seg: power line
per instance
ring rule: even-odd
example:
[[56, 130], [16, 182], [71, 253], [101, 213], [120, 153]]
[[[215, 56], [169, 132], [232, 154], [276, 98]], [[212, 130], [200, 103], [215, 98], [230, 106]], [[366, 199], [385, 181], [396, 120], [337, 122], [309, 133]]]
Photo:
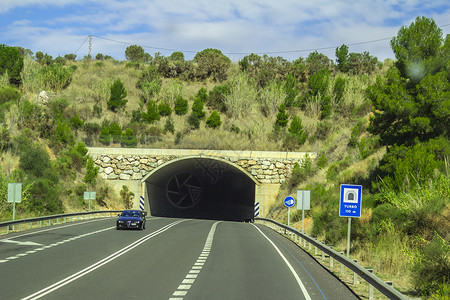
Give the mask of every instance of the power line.
[[[335, 49], [340, 46], [329, 46], [325, 47], [322, 47], [303, 49], [288, 50], [276, 51], [267, 51], [245, 52], [223, 52], [223, 54], [230, 55], [248, 55], [253, 53], [256, 54], [280, 54], [293, 53], [308, 52], [322, 50], [328, 50]], [[151, 46], [145, 45], [140, 45], [141, 47], [151, 49], [165, 51], [179, 52], [188, 53], [196, 53], [199, 51], [191, 50], [184, 50], [168, 48]], [[75, 52], [75, 55], [79, 50], [85, 43], [89, 37], [94, 37], [100, 39], [123, 44], [128, 45], [132, 45], [136, 43], [126, 42], [104, 37], [93, 35], [88, 35], [81, 45], [78, 48]], [[380, 42], [392, 39], [394, 37], [390, 37], [384, 38], [366, 41], [346, 44], [348, 46], [354, 46]], [[449, 24], [445, 24], [437, 27], [445, 27], [450, 26], [450, 22]]]

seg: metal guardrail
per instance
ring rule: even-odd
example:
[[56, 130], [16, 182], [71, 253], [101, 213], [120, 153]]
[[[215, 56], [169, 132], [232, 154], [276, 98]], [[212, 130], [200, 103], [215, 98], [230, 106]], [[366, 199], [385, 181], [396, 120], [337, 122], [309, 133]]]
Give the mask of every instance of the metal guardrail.
[[[403, 300], [408, 298], [395, 289], [372, 273], [371, 273], [369, 269], [366, 269], [352, 260], [343, 255], [343, 254], [336, 251], [311, 236], [307, 235], [296, 229], [267, 218], [255, 218], [255, 221], [259, 221], [271, 223], [273, 225], [277, 226], [298, 236], [304, 240], [313, 245], [322, 251], [323, 255], [325, 254], [329, 255], [330, 259], [334, 259], [346, 267], [354, 272], [354, 276], [358, 275], [359, 276], [383, 294], [390, 299], [396, 299]], [[307, 246], [305, 241], [304, 246]], [[371, 298], [369, 295], [369, 299]]]
[[0, 228], [6, 227], [6, 233], [9, 233], [10, 226], [13, 226], [13, 230], [15, 230], [15, 225], [19, 225], [19, 231], [23, 230], [21, 225], [26, 224], [30, 225], [26, 229], [33, 229], [33, 223], [39, 222], [39, 227], [43, 227], [43, 221], [48, 221], [48, 225], [51, 225], [51, 220], [56, 220], [56, 224], [60, 224], [59, 220], [62, 219], [62, 223], [66, 223], [68, 218], [70, 218], [70, 221], [73, 221], [73, 217], [77, 217], [77, 220], [80, 220], [80, 216], [82, 217], [81, 219], [84, 220], [84, 216], [89, 216], [89, 219], [93, 214], [95, 218], [97, 215], [103, 216], [104, 214], [105, 218], [109, 213], [110, 218], [116, 213], [122, 212], [122, 210], [110, 210], [106, 211], [102, 211], [82, 212], [73, 213], [59, 214], [49, 216], [45, 216], [33, 218], [22, 219], [11, 221], [0, 222]]

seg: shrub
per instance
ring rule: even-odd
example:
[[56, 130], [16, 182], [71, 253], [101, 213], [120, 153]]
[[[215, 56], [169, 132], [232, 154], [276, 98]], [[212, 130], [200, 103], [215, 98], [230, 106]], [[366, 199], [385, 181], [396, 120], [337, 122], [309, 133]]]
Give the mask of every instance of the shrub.
[[132, 201], [134, 197], [134, 193], [130, 191], [128, 187], [124, 185], [123, 184], [122, 190], [121, 188], [120, 194], [122, 198], [123, 203], [126, 209], [128, 209], [132, 208]]
[[412, 267], [412, 274], [414, 283], [418, 291], [425, 296], [428, 295], [437, 290], [444, 284], [450, 284], [450, 278], [448, 277], [450, 273], [450, 243], [437, 234], [436, 233], [432, 240], [432, 241], [423, 246], [419, 255]]
[[172, 112], [172, 108], [170, 106], [167, 102], [163, 101], [158, 106], [158, 111], [161, 117], [162, 116], [170, 116]]
[[23, 57], [20, 54], [19, 50], [14, 47], [10, 47], [0, 43], [0, 75], [7, 73], [9, 77], [9, 82], [14, 85], [19, 86], [21, 83], [21, 73], [23, 69], [24, 63]]
[[226, 112], [228, 109], [225, 100], [227, 95], [231, 93], [231, 89], [229, 85], [223, 84], [225, 85], [216, 85], [209, 93], [207, 104], [210, 107], [221, 112]]
[[235, 133], [238, 134], [240, 133], [240, 128], [234, 124], [232, 124], [230, 128], [230, 131]]
[[175, 101], [175, 113], [178, 115], [185, 115], [188, 111], [188, 101], [184, 99], [183, 98], [180, 94]]
[[55, 131], [54, 132], [51, 139], [52, 145], [57, 148], [63, 148], [68, 145], [73, 145], [75, 141], [73, 133], [67, 121], [61, 121], [57, 120], [56, 123]]
[[153, 98], [158, 95], [161, 89], [162, 81], [161, 77], [154, 65], [150, 65], [146, 70], [142, 72], [135, 86], [142, 91], [143, 97], [146, 100]]
[[110, 145], [111, 139], [110, 131], [108, 126], [103, 126], [105, 127], [102, 127], [99, 137], [99, 142], [103, 144], [104, 145]]
[[75, 112], [75, 114], [70, 120], [70, 122], [72, 126], [74, 129], [78, 129], [82, 127], [83, 127], [84, 123], [84, 121], [80, 119], [80, 117]]
[[199, 52], [195, 55], [194, 60], [198, 65], [197, 73], [197, 77], [201, 80], [211, 77], [215, 81], [222, 81], [226, 80], [227, 76], [227, 71], [231, 64], [231, 60], [227, 57], [223, 55], [221, 51], [217, 49], [212, 49], [208, 48], [203, 50]]
[[204, 105], [203, 101], [202, 101], [198, 98], [196, 98], [192, 106], [192, 114], [196, 115], [198, 119], [203, 119], [205, 116], [205, 112], [203, 109]]
[[192, 129], [199, 129], [200, 127], [200, 121], [199, 117], [195, 113], [191, 113], [188, 118], [188, 123]]
[[159, 118], [161, 117], [156, 103], [154, 100], [149, 100], [147, 103], [147, 112], [143, 112], [142, 114], [142, 118], [147, 122], [151, 124], [161, 119]]
[[214, 110], [211, 114], [209, 118], [206, 121], [206, 125], [211, 128], [217, 128], [221, 126], [222, 122], [220, 116], [218, 112]]
[[284, 103], [286, 107], [290, 107], [294, 106], [295, 102], [295, 100], [299, 92], [296, 89], [296, 84], [297, 84], [295, 76], [291, 73], [290, 73], [286, 76], [286, 80], [284, 86], [284, 90], [286, 94], [286, 99], [285, 97]]
[[317, 126], [315, 135], [317, 138], [322, 140], [326, 138], [330, 130], [332, 125], [330, 121], [326, 120], [317, 123]]
[[326, 96], [322, 98], [321, 109], [321, 120], [326, 119], [330, 117], [332, 113], [331, 97], [330, 96]]
[[0, 105], [10, 102], [13, 102], [18, 103], [21, 97], [21, 94], [19, 90], [13, 87], [9, 86], [3, 86], [5, 87], [0, 87]]
[[123, 134], [122, 133], [121, 142], [121, 146], [124, 147], [130, 148], [132, 147], [136, 147], [137, 145], [137, 139], [135, 135], [134, 136], [134, 132], [131, 128], [127, 128]]
[[206, 88], [203, 87], [199, 89], [196, 95], [196, 99], [198, 99], [204, 103], [208, 100], [208, 96]]
[[135, 45], [131, 45], [127, 47], [125, 51], [125, 55], [126, 59], [132, 62], [144, 62], [145, 54], [144, 50], [141, 46]]
[[304, 144], [307, 138], [307, 135], [305, 131], [303, 130], [302, 121], [298, 116], [294, 116], [293, 120], [292, 121], [288, 130], [288, 132], [294, 136], [297, 143], [300, 145]]
[[37, 177], [42, 177], [46, 169], [50, 167], [50, 158], [47, 152], [37, 144], [36, 144], [23, 148], [20, 154], [19, 163], [19, 167], [25, 171]]
[[122, 129], [120, 125], [114, 122], [110, 124], [109, 128], [109, 132], [112, 137], [113, 141], [113, 143], [120, 143], [121, 141]]
[[47, 66], [44, 66], [41, 71], [42, 77], [42, 83], [45, 88], [48, 89], [59, 92], [65, 88], [69, 85], [72, 79], [72, 75], [75, 69], [68, 67], [66, 67], [59, 63], [52, 63]]
[[174, 124], [172, 119], [170, 118], [171, 117], [167, 118], [164, 128], [165, 133], [166, 132], [169, 132], [173, 134], [175, 130]]
[[107, 102], [107, 107], [113, 111], [115, 111], [124, 107], [128, 101], [128, 100], [125, 99], [127, 95], [127, 93], [125, 89], [123, 84], [120, 79], [116, 79], [110, 88], [111, 94], [109, 99]]
[[308, 86], [310, 90], [311, 95], [316, 96], [319, 94], [322, 96], [326, 95], [330, 79], [330, 72], [327, 68], [323, 68], [325, 69], [322, 69], [318, 72], [311, 75], [308, 79]]
[[347, 81], [346, 79], [342, 77], [337, 77], [334, 82], [333, 91], [335, 99], [336, 104], [339, 106], [342, 100], [346, 89]]

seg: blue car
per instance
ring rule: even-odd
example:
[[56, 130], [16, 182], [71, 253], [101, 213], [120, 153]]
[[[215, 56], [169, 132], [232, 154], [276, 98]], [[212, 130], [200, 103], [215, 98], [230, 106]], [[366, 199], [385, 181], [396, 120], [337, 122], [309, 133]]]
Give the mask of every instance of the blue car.
[[116, 228], [117, 230], [122, 229], [138, 229], [142, 230], [145, 229], [146, 220], [145, 215], [146, 217], [146, 212], [138, 210], [125, 210], [120, 214], [118, 215], [119, 217], [116, 223]]

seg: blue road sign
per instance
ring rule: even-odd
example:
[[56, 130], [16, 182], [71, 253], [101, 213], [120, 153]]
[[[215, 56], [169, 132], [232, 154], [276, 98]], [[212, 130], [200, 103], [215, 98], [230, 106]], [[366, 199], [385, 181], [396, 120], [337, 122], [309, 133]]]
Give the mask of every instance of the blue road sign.
[[284, 201], [284, 205], [289, 208], [293, 206], [294, 206], [295, 202], [295, 199], [293, 197], [289, 196], [285, 198]]
[[352, 185], [342, 184], [341, 186], [340, 193], [339, 216], [344, 217], [357, 217], [357, 218], [361, 217], [362, 195], [362, 185]]

